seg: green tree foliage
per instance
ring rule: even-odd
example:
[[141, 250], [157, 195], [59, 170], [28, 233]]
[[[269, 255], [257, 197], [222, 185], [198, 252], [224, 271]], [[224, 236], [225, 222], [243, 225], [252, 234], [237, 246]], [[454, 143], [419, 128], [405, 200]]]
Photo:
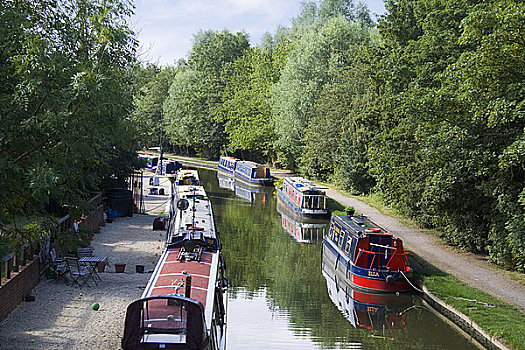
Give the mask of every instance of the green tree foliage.
[[298, 168], [303, 157], [304, 137], [306, 129], [315, 112], [314, 106], [329, 78], [329, 72], [331, 65], [336, 65], [339, 54], [345, 51], [353, 44], [367, 42], [369, 38], [369, 29], [360, 22], [349, 21], [343, 14], [328, 18], [315, 16], [315, 6], [310, 3], [309, 13], [314, 12], [312, 19], [303, 14], [303, 18], [296, 22], [296, 26], [291, 35], [293, 48], [289, 53], [279, 81], [272, 90], [276, 128], [278, 136], [277, 145], [286, 166], [293, 168]]
[[271, 158], [274, 153], [273, 145], [275, 140], [275, 135], [270, 100], [271, 87], [277, 80], [279, 71], [275, 69], [272, 54], [273, 49], [269, 46], [265, 52], [258, 48], [253, 48], [247, 51], [244, 56], [236, 60], [230, 68], [231, 74], [223, 95], [224, 102], [221, 109], [221, 121], [224, 121], [225, 129], [228, 139], [228, 149], [232, 152], [239, 151], [252, 151], [257, 159], [256, 153]]
[[[176, 77], [175, 86], [170, 89], [170, 94], [165, 103], [165, 115], [171, 123], [166, 127], [171, 140], [174, 144], [193, 148], [202, 156], [209, 158], [214, 158], [218, 157], [220, 147], [225, 144], [224, 125], [218, 121], [218, 110], [222, 102], [222, 96], [230, 71], [228, 70], [229, 64], [242, 55], [249, 47], [248, 36], [244, 33], [240, 32], [233, 34], [225, 30], [221, 32], [207, 31], [201, 31], [195, 35], [192, 49], [188, 58], [188, 70], [180, 73], [182, 77]], [[175, 97], [181, 97], [183, 101], [175, 101]], [[198, 105], [194, 104], [195, 100], [201, 101]], [[186, 92], [190, 96], [180, 96]], [[194, 91], [187, 89], [190, 85]]]
[[370, 164], [378, 182], [378, 190], [392, 203], [424, 224], [439, 228], [447, 241], [473, 251], [489, 252], [494, 261], [523, 270], [523, 207], [519, 201], [523, 186], [523, 171], [519, 152], [523, 130], [523, 70], [525, 66], [523, 56], [523, 7], [512, 1], [486, 2], [397, 1], [389, 3], [390, 12], [380, 26], [390, 50], [379, 66], [385, 77], [384, 90], [379, 121], [381, 128], [369, 150]]
[[143, 68], [139, 68], [138, 74], [146, 76], [144, 83], [136, 91], [133, 101], [134, 105], [133, 118], [137, 128], [141, 130], [141, 139], [144, 147], [149, 147], [162, 145], [166, 146], [166, 141], [164, 136], [165, 130], [163, 107], [164, 102], [168, 96], [168, 92], [177, 71], [177, 67], [170, 67], [158, 68], [152, 65]]
[[21, 1], [4, 1], [0, 3], [1, 36], [0, 53], [0, 121], [0, 224], [15, 223], [18, 215], [28, 216], [58, 207], [66, 206], [76, 208], [83, 205], [93, 190], [100, 188], [103, 180], [116, 176], [122, 178], [131, 171], [134, 146], [134, 129], [128, 118], [131, 108], [131, 75], [129, 69], [135, 60], [135, 39], [125, 20], [132, 13], [127, 1], [47, 1]]
[[361, 44], [355, 44], [343, 53], [334, 57], [328, 70], [329, 78], [314, 106], [314, 113], [308, 125], [305, 136], [304, 156], [302, 162], [305, 174], [311, 177], [335, 182], [347, 190], [356, 193], [367, 193], [374, 185], [374, 180], [368, 172], [367, 142], [374, 131], [368, 123], [372, 118], [370, 109], [374, 106], [377, 95], [374, 91], [373, 74], [370, 69], [373, 57], [377, 52], [371, 45]]

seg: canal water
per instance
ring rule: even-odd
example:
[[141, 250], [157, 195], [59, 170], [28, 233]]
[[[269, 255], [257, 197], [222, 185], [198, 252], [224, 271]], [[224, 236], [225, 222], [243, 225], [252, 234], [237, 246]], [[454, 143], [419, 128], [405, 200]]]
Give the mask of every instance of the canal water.
[[230, 287], [229, 291], [227, 328], [227, 349], [302, 349], [477, 349], [474, 345], [423, 305], [420, 299], [414, 296], [391, 296], [384, 298], [356, 292], [334, 277], [329, 267], [323, 264], [321, 253], [322, 238], [326, 227], [321, 223], [309, 224], [297, 223], [278, 207], [273, 187], [264, 191], [253, 191], [227, 178], [221, 177], [214, 171], [199, 169], [200, 178], [212, 202], [217, 229], [220, 234]]

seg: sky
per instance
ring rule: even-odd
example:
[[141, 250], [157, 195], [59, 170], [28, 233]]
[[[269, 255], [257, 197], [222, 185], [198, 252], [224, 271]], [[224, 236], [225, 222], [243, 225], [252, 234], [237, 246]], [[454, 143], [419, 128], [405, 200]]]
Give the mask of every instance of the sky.
[[[200, 30], [210, 30], [221, 31], [226, 29], [234, 33], [244, 30], [250, 37], [251, 46], [259, 45], [264, 32], [274, 34], [278, 26], [289, 26], [292, 18], [296, 17], [301, 7], [301, 0], [135, 0], [135, 14], [131, 20], [131, 24], [140, 42], [140, 60], [144, 62], [151, 62], [163, 65], [173, 65], [178, 59], [186, 57], [191, 49], [193, 36]], [[385, 11], [383, 0], [360, 0], [369, 7], [372, 14], [381, 14]]]

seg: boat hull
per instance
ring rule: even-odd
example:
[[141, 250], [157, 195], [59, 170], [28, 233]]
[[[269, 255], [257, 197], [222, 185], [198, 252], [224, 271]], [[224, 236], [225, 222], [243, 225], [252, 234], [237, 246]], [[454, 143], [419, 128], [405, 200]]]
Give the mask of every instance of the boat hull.
[[235, 178], [250, 186], [257, 187], [265, 186], [269, 186], [273, 184], [273, 178], [254, 178], [248, 177], [245, 175], [241, 173], [235, 172]]
[[[394, 271], [369, 269], [361, 268], [353, 264], [340, 248], [325, 236], [323, 240], [322, 252], [324, 263], [330, 265], [335, 272], [337, 277], [345, 280], [352, 288], [364, 291], [376, 293], [399, 293], [413, 291], [411, 286], [401, 273]], [[386, 281], [388, 276], [393, 276], [388, 278], [390, 283]]]

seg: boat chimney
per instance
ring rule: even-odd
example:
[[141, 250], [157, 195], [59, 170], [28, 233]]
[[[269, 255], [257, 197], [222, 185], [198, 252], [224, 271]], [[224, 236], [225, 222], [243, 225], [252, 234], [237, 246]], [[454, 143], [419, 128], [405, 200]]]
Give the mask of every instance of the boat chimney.
[[192, 277], [193, 276], [189, 275], [186, 277], [185, 290], [185, 297], [190, 298], [191, 290]]

